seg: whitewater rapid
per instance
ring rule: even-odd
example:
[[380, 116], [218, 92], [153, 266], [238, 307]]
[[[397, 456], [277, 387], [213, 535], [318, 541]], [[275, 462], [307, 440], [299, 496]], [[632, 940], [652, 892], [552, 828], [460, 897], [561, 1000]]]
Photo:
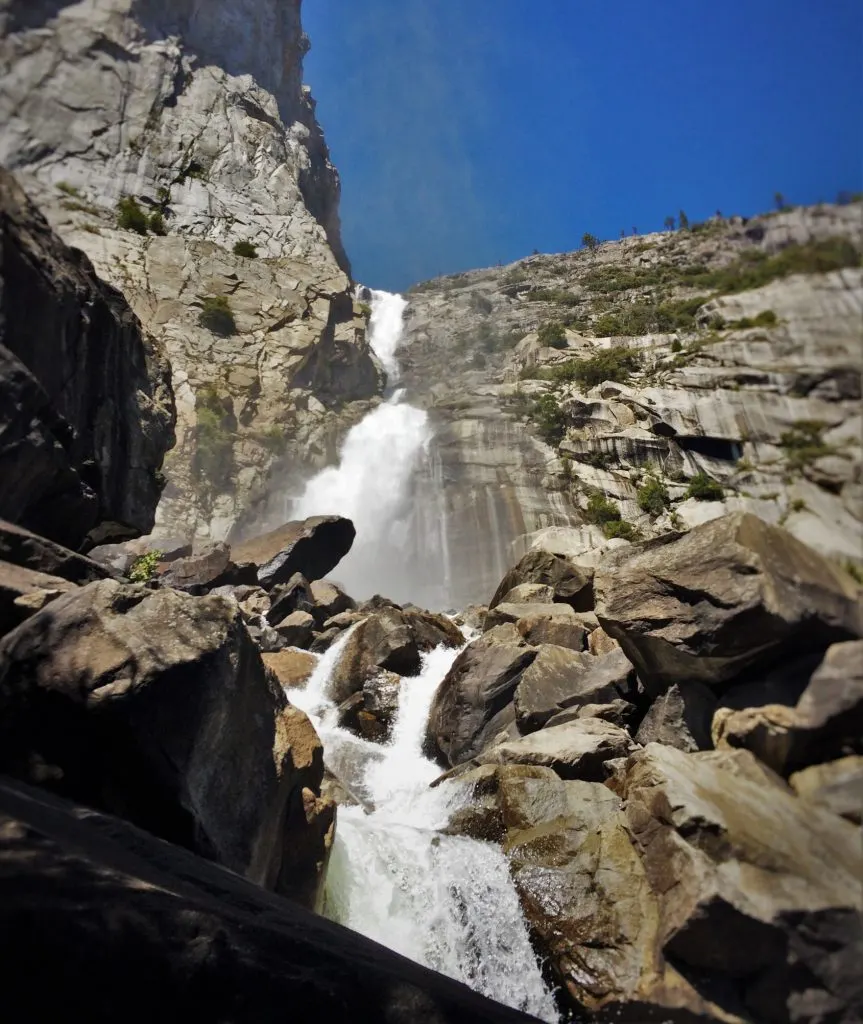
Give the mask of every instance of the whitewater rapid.
[[544, 983], [503, 852], [495, 845], [439, 832], [466, 798], [465, 788], [451, 782], [429, 788], [441, 769], [422, 755], [422, 745], [433, 695], [459, 651], [442, 647], [424, 655], [420, 675], [401, 682], [399, 705], [389, 744], [384, 746], [361, 739], [336, 725], [338, 710], [327, 695], [332, 672], [350, 635], [346, 633], [319, 661], [305, 689], [288, 691], [289, 699], [311, 716], [324, 745], [326, 765], [361, 804], [339, 807], [336, 834], [327, 875], [322, 911], [326, 916], [377, 941], [415, 961], [458, 980], [490, 998], [552, 1023], [559, 1020], [552, 994]]

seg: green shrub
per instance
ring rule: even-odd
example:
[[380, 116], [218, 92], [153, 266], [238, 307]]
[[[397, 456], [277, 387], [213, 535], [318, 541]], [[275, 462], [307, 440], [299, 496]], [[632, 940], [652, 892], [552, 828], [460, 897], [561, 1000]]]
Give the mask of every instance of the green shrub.
[[701, 501], [721, 501], [724, 497], [724, 491], [721, 485], [702, 471], [691, 478], [686, 494], [687, 498], [694, 498]]
[[236, 334], [236, 322], [228, 298], [224, 296], [214, 296], [204, 299], [202, 309], [199, 315], [199, 325], [219, 336], [228, 337]]
[[621, 514], [617, 504], [600, 493], [595, 493], [590, 496], [585, 517], [589, 523], [596, 525], [603, 526], [608, 523], [621, 520]]
[[747, 317], [741, 318], [735, 321], [731, 321], [724, 325], [730, 329], [744, 329], [749, 328], [774, 326], [778, 321], [776, 313], [772, 310], [764, 310], [753, 318]]
[[73, 186], [66, 181], [57, 182], [56, 188], [65, 195], [76, 198], [81, 198], [81, 193], [79, 188]]
[[485, 368], [487, 364], [487, 357], [480, 351], [476, 351], [471, 358], [470, 364], [473, 368], [480, 369]]
[[678, 330], [693, 330], [696, 326], [695, 315], [700, 307], [709, 301], [709, 296], [700, 295], [693, 298], [662, 302], [658, 304], [642, 303], [625, 307], [619, 310], [605, 313], [596, 320], [593, 326], [597, 336], [638, 336], [651, 333], [668, 333]]
[[582, 245], [588, 248], [592, 251], [596, 249], [600, 243], [598, 238], [587, 231], [582, 237]]
[[604, 535], [609, 539], [621, 538], [630, 541], [637, 541], [642, 536], [637, 529], [630, 523], [624, 520], [607, 521], [602, 527]]
[[567, 291], [562, 289], [550, 289], [538, 288], [530, 291], [526, 297], [528, 301], [542, 301], [567, 306], [571, 306], [578, 305], [581, 301], [578, 297]]
[[677, 353], [681, 351], [683, 346], [679, 339], [674, 339], [671, 344], [671, 352]]
[[214, 386], [208, 385], [199, 389], [196, 394], [195, 450], [192, 463], [192, 468], [198, 480], [217, 490], [227, 487], [231, 483], [234, 469], [233, 448], [235, 438], [236, 424], [229, 400], [218, 392]]
[[669, 495], [663, 484], [656, 477], [649, 477], [637, 493], [637, 499], [639, 507], [654, 518], [661, 514], [670, 501]]
[[117, 224], [120, 229], [133, 231], [141, 235], [146, 235], [148, 228], [148, 218], [134, 197], [124, 196], [119, 201], [117, 207]]
[[824, 442], [822, 435], [827, 426], [824, 422], [816, 420], [798, 420], [793, 424], [791, 430], [781, 433], [779, 445], [784, 449], [790, 468], [800, 470], [822, 457], [832, 452], [832, 447]]
[[844, 563], [844, 570], [860, 585], [863, 586], [863, 567], [849, 560]]
[[138, 557], [133, 561], [128, 574], [130, 581], [134, 583], [144, 583], [149, 581], [155, 576], [157, 566], [162, 557], [163, 553], [158, 550], [153, 550]]
[[567, 343], [565, 329], [560, 323], [552, 322], [546, 322], [541, 325], [537, 333], [537, 339], [541, 345], [559, 349], [567, 348]]
[[633, 373], [641, 367], [641, 359], [637, 351], [627, 348], [617, 347], [601, 350], [588, 359], [574, 359], [550, 368], [551, 377], [560, 383], [575, 382], [585, 388], [591, 388], [605, 381], [627, 383]]
[[164, 237], [167, 233], [167, 229], [164, 216], [161, 211], [156, 211], [150, 216], [148, 224], [150, 231], [155, 235]]
[[543, 440], [550, 445], [556, 445], [562, 440], [566, 429], [565, 417], [563, 412], [554, 396], [547, 393], [536, 401], [531, 410], [531, 415]]
[[255, 259], [258, 255], [257, 249], [252, 243], [247, 240], [238, 240], [233, 247], [233, 253], [239, 257], [250, 259]]

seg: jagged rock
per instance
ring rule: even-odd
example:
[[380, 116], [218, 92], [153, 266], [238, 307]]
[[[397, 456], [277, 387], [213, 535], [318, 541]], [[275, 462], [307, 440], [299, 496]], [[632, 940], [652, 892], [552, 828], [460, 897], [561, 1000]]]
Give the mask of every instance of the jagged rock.
[[312, 655], [300, 650], [282, 650], [282, 651], [262, 654], [262, 659], [266, 667], [273, 672], [283, 690], [302, 689], [308, 681], [316, 666], [318, 659]]
[[275, 626], [276, 631], [288, 646], [300, 648], [307, 648], [311, 643], [315, 623], [312, 615], [304, 611], [294, 611]]
[[319, 654], [325, 653], [339, 638], [343, 632], [342, 628], [332, 627], [315, 634], [309, 649], [312, 653]]
[[710, 749], [712, 745], [711, 734], [711, 725], [716, 705], [716, 697], [709, 688], [699, 683], [691, 682], [687, 684], [674, 684], [650, 706], [635, 736], [636, 741], [643, 746], [651, 742], [662, 743], [687, 752]]
[[614, 699], [608, 703], [600, 704], [589, 703], [568, 708], [553, 715], [544, 726], [549, 728], [579, 719], [590, 718], [601, 719], [627, 731], [631, 732], [639, 714], [637, 706], [623, 699]]
[[204, 547], [190, 556], [176, 560], [159, 567], [159, 582], [164, 586], [199, 595], [213, 589], [228, 585], [250, 585], [256, 583], [256, 575], [253, 569], [239, 567], [231, 558], [231, 548], [225, 543], [215, 543]]
[[672, 682], [699, 681], [715, 687], [749, 670], [769, 666], [793, 654], [826, 649], [831, 642], [855, 638], [863, 633], [863, 614], [853, 579], [787, 533], [748, 514], [736, 514], [709, 522], [681, 536], [673, 534], [629, 548], [604, 560], [596, 575], [597, 613], [602, 627], [621, 644], [643, 683], [658, 693]]
[[364, 683], [362, 691], [365, 712], [374, 717], [375, 721], [382, 727], [385, 736], [389, 734], [398, 711], [401, 688], [401, 677], [392, 672], [382, 671]]
[[514, 694], [516, 721], [522, 734], [530, 733], [542, 728], [555, 714], [576, 705], [604, 703], [627, 696], [634, 684], [634, 674], [631, 663], [621, 651], [598, 657], [546, 644], [539, 647], [536, 657], [523, 673]]
[[110, 577], [110, 572], [91, 558], [81, 555], [6, 520], [0, 520], [0, 560], [37, 572], [64, 579], [76, 584], [83, 584]]
[[[130, 1020], [185, 1019], [207, 1024], [261, 1024], [288, 1007], [296, 1020], [341, 1020], [349, 1004], [354, 1024], [419, 1024], [527, 1024], [534, 1019], [489, 1000], [437, 972], [426, 969], [359, 935], [183, 850], [164, 843], [122, 821], [6, 780], [0, 780], [0, 940], [7, 995], [13, 1005], [26, 1006], [32, 1020], [57, 1020], [72, 1012], [93, 1024], [115, 1024], [119, 1007], [127, 1006]], [[52, 984], [32, 985], [47, 963], [52, 963]]]
[[464, 645], [465, 639], [457, 625], [446, 615], [431, 612], [411, 606], [405, 606], [402, 610], [402, 614], [412, 630], [421, 651], [430, 651], [439, 646], [452, 647], [460, 647]]
[[288, 581], [297, 572], [309, 579], [318, 580], [330, 573], [351, 548], [356, 531], [350, 520], [337, 516], [319, 516], [302, 521], [288, 523], [278, 529], [233, 546], [234, 559], [239, 563], [249, 562], [257, 566], [258, 582], [267, 589]]
[[473, 604], [465, 608], [456, 615], [453, 620], [458, 626], [473, 631], [481, 631], [488, 608], [485, 605]]
[[578, 619], [570, 606], [566, 604], [556, 603], [536, 603], [506, 604], [502, 603], [490, 609], [485, 618], [484, 625], [484, 631], [506, 623], [517, 623], [519, 619], [529, 618], [535, 621], [543, 618], [558, 621], [578, 623]]
[[575, 611], [589, 611], [593, 606], [593, 570], [579, 566], [567, 559], [543, 550], [529, 551], [504, 577], [488, 605], [491, 610], [507, 600], [508, 593], [515, 587], [530, 584], [549, 586], [553, 589], [551, 600], [568, 603]]
[[455, 766], [475, 756], [508, 724], [514, 721], [513, 695], [523, 672], [537, 654], [534, 649], [503, 643], [486, 643], [475, 641], [467, 646], [456, 659], [437, 691], [430, 708], [425, 745], [426, 756], [439, 759], [446, 765]]
[[0, 169], [0, 279], [3, 285], [0, 295], [0, 474], [5, 482], [0, 499], [0, 516], [73, 549], [150, 532], [162, 485], [160, 470], [164, 456], [173, 443], [175, 412], [168, 365], [119, 293], [99, 279], [84, 254], [64, 245], [8, 172]]
[[574, 651], [581, 651], [585, 648], [586, 629], [581, 623], [569, 618], [551, 617], [544, 615], [530, 615], [518, 619], [515, 624], [519, 634], [531, 645], [549, 644], [570, 649]]
[[837, 816], [796, 798], [744, 751], [704, 752], [690, 755], [660, 744], [651, 744], [629, 760], [619, 791], [624, 800], [627, 827], [659, 904], [661, 949], [693, 977], [709, 975], [717, 992], [723, 984], [734, 992], [754, 1019], [809, 1021], [852, 1019], [860, 998], [858, 958], [854, 948], [860, 925], [861, 849], [855, 828]]
[[503, 604], [538, 603], [542, 604], [554, 602], [555, 596], [554, 587], [545, 584], [535, 583], [523, 583], [515, 586], [504, 595], [498, 603]]
[[0, 635], [7, 633], [33, 614], [64, 593], [77, 589], [76, 585], [63, 578], [53, 576], [17, 565], [0, 561]]
[[520, 647], [527, 647], [531, 646], [517, 628], [516, 623], [508, 622], [488, 629], [472, 642], [476, 647], [486, 647], [501, 644]]
[[863, 756], [853, 755], [829, 763], [814, 765], [794, 773], [789, 778], [789, 783], [797, 795], [847, 819], [857, 825], [863, 824]]
[[315, 614], [322, 624], [340, 614], [356, 610], [356, 602], [345, 593], [337, 584], [323, 580], [314, 580], [309, 587], [315, 606]]
[[247, 630], [250, 637], [259, 651], [263, 653], [278, 653], [285, 647], [285, 642], [281, 636], [274, 628], [267, 625], [265, 620], [261, 620], [262, 624], [247, 624]]
[[596, 656], [610, 653], [621, 649], [619, 643], [607, 634], [603, 628], [600, 627], [590, 632], [587, 637], [587, 644], [589, 652]]
[[322, 748], [307, 717], [289, 704], [266, 670], [248, 635], [235, 603], [220, 597], [195, 598], [175, 591], [101, 581], [61, 597], [0, 641], [1, 770], [44, 785], [61, 794], [115, 812], [164, 839], [183, 845], [262, 885], [312, 901], [328, 846], [333, 808], [316, 802], [323, 770]]
[[480, 764], [522, 764], [552, 768], [561, 778], [600, 782], [608, 776], [604, 766], [606, 761], [628, 755], [637, 748], [625, 730], [599, 718], [582, 718], [492, 746], [481, 751], [474, 759]]
[[313, 612], [315, 603], [310, 585], [306, 579], [301, 573], [297, 572], [285, 583], [275, 586], [270, 592], [270, 609], [267, 615], [267, 621], [272, 625], [276, 625], [294, 612], [298, 611], [310, 614], [314, 620]]
[[362, 691], [358, 691], [349, 696], [338, 705], [337, 714], [337, 723], [339, 727], [358, 734], [360, 733], [359, 715], [364, 709], [364, 699]]

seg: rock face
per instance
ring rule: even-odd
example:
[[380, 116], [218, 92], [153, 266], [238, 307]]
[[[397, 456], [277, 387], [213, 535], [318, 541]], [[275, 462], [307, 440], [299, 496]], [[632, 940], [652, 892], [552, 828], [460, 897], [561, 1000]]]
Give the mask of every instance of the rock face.
[[[205, 5], [134, 0], [64, 0], [34, 9], [29, 0], [11, 0], [3, 5], [0, 50], [0, 161], [18, 175], [64, 239], [87, 253], [102, 278], [118, 288], [170, 357], [178, 400], [178, 442], [165, 467], [170, 482], [158, 514], [162, 535], [224, 540], [238, 522], [256, 522], [267, 498], [270, 473], [301, 476], [331, 459], [346, 428], [362, 416], [381, 391], [384, 377], [367, 344], [365, 315], [353, 298], [338, 222], [339, 182], [314, 113], [314, 101], [302, 82], [302, 60], [309, 43], [302, 31], [299, 0], [216, 0]], [[273, 515], [273, 526], [285, 520], [283, 507]]]
[[7, 562], [38, 572], [61, 577], [73, 583], [82, 584], [110, 577], [110, 571], [91, 559], [81, 555], [12, 523], [0, 519], [0, 558]]
[[715, 687], [749, 670], [772, 665], [796, 652], [824, 650], [832, 641], [851, 639], [863, 634], [863, 612], [854, 580], [786, 532], [745, 513], [737, 513], [703, 525], [680, 537], [672, 535], [610, 555], [600, 566], [595, 581], [598, 617], [604, 630], [619, 642], [646, 685], [661, 689], [673, 682], [699, 681]]
[[[419, 1024], [525, 1024], [534, 1019], [483, 998], [457, 982], [422, 967], [353, 932], [309, 912], [179, 848], [160, 842], [123, 821], [0, 779], [0, 949], [5, 967], [7, 994], [16, 1005], [27, 1005], [34, 1020], [59, 1019], [72, 1007], [89, 1021], [110, 1024], [134, 992], [129, 1020], [185, 1019], [214, 1024], [230, 1019], [238, 1024], [257, 1024], [284, 1016], [286, 1006], [297, 1020], [341, 1020], [347, 1005], [356, 1024]], [[53, 984], [33, 986], [31, 979], [51, 961]]]
[[251, 563], [257, 566], [257, 575], [260, 585], [269, 589], [281, 583], [287, 583], [296, 572], [311, 580], [317, 580], [328, 574], [349, 551], [356, 535], [352, 521], [338, 516], [321, 516], [289, 523], [264, 535], [255, 537], [233, 546], [232, 553], [236, 563]]
[[98, 279], [87, 257], [64, 245], [9, 174], [0, 169], [0, 432], [0, 474], [5, 482], [0, 497], [0, 515], [72, 549], [149, 532], [162, 488], [160, 470], [165, 453], [173, 443], [174, 407], [168, 365], [121, 295]]
[[266, 670], [243, 625], [236, 604], [220, 597], [195, 598], [181, 593], [101, 581], [59, 599], [0, 641], [0, 721], [3, 772], [47, 786], [60, 794], [118, 814], [161, 837], [191, 849], [264, 886], [312, 901], [329, 842], [334, 808], [318, 798], [323, 770], [322, 746], [304, 713], [288, 705], [281, 689]]

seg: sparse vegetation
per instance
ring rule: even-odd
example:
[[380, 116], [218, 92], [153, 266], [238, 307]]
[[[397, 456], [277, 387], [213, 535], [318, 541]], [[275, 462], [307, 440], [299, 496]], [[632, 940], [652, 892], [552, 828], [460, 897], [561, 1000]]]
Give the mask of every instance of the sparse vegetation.
[[367, 319], [371, 318], [372, 308], [368, 303], [360, 302], [357, 307], [359, 314]]
[[162, 557], [163, 552], [156, 550], [152, 550], [136, 558], [132, 563], [129, 572], [128, 577], [132, 583], [145, 583], [151, 580], [155, 576], [157, 566]]
[[262, 446], [274, 453], [278, 453], [284, 450], [287, 439], [285, 428], [279, 424], [271, 424], [258, 434], [258, 439]]
[[639, 507], [653, 518], [659, 516], [670, 503], [670, 497], [667, 490], [660, 480], [650, 475], [643, 485], [638, 489], [637, 498]]
[[205, 484], [210, 490], [220, 490], [229, 486], [233, 475], [233, 447], [237, 425], [229, 397], [220, 395], [214, 386], [208, 385], [199, 389], [196, 394], [195, 450], [192, 465], [193, 470], [200, 483]]
[[695, 313], [707, 302], [709, 297], [703, 295], [688, 299], [666, 301], [655, 305], [649, 303], [627, 306], [619, 310], [605, 313], [595, 321], [593, 327], [597, 336], [639, 336], [651, 333], [669, 333], [680, 330], [692, 330], [696, 328]]
[[56, 188], [65, 195], [75, 198], [81, 198], [81, 194], [80, 189], [72, 185], [65, 181], [57, 183]]
[[545, 442], [551, 445], [557, 445], [562, 440], [566, 430], [565, 416], [554, 395], [547, 394], [542, 396], [533, 404], [530, 414], [537, 427], [538, 431]]
[[694, 498], [700, 501], [721, 501], [724, 497], [724, 491], [721, 485], [702, 471], [691, 478], [686, 494], [686, 498]]
[[597, 491], [590, 496], [585, 516], [588, 522], [595, 525], [602, 526], [610, 522], [621, 520], [621, 514], [617, 503]]
[[844, 563], [844, 570], [860, 585], [863, 586], [863, 568], [859, 565], [849, 560]]
[[742, 329], [773, 326], [777, 324], [778, 320], [776, 313], [772, 310], [767, 309], [761, 312], [754, 317], [744, 317], [734, 321], [726, 322], [724, 326], [730, 329]]
[[239, 257], [249, 259], [256, 259], [258, 255], [256, 247], [249, 240], [238, 240], [233, 247], [233, 253]]
[[199, 325], [217, 335], [224, 337], [234, 336], [237, 330], [235, 318], [228, 298], [224, 296], [213, 296], [204, 299], [202, 309], [199, 315]]
[[800, 470], [810, 465], [818, 459], [831, 453], [833, 449], [823, 441], [823, 433], [826, 428], [826, 424], [817, 420], [798, 420], [792, 426], [790, 430], [782, 433], [780, 437], [780, 446], [784, 451], [790, 468], [794, 470]]
[[582, 245], [593, 251], [599, 246], [599, 239], [591, 233], [587, 232], [582, 237]]
[[133, 231], [141, 235], [146, 235], [148, 230], [148, 218], [136, 199], [131, 196], [122, 196], [117, 205], [117, 226], [122, 230]]
[[614, 539], [618, 538], [634, 542], [640, 539], [641, 535], [634, 525], [622, 519], [621, 519], [605, 523], [603, 526], [603, 533], [609, 539]]
[[158, 236], [165, 236], [167, 233], [167, 228], [164, 216], [161, 211], [155, 211], [149, 218], [148, 224], [150, 232]]
[[541, 345], [558, 349], [563, 349], [567, 347], [567, 342], [565, 330], [562, 324], [555, 322], [546, 322], [541, 325], [537, 333], [537, 339]]
[[581, 300], [570, 292], [563, 289], [557, 289], [537, 288], [531, 290], [526, 297], [529, 301], [542, 301], [567, 306], [578, 305]]

